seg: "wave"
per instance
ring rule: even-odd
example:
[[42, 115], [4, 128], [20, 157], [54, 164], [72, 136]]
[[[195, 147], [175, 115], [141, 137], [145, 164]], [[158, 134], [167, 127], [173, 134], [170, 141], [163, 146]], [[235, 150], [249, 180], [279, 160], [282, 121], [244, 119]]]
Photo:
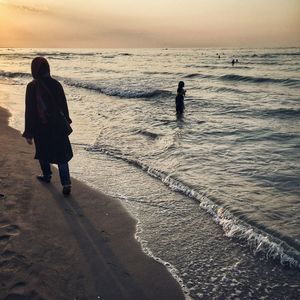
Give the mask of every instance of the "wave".
[[235, 81], [239, 82], [239, 81], [243, 82], [260, 83], [280, 83], [289, 86], [295, 86], [300, 87], [300, 80], [294, 79], [281, 79], [266, 77], [259, 77], [245, 76], [234, 74], [228, 74], [218, 77], [222, 80], [227, 81]]
[[277, 58], [281, 56], [300, 56], [300, 52], [270, 52], [268, 53], [260, 53], [244, 54], [243, 57], [246, 58], [250, 57], [251, 58]]
[[0, 70], [0, 75], [1, 77], [12, 78], [32, 78], [32, 75], [28, 73], [18, 72], [12, 72], [4, 71]]
[[[70, 86], [89, 90], [98, 92], [109, 96], [113, 96], [121, 98], [130, 98], [135, 99], [140, 98], [144, 98], [148, 99], [153, 98], [167, 98], [174, 97], [174, 94], [172, 92], [165, 90], [158, 90], [160, 89], [147, 91], [141, 90], [135, 90], [127, 89], [129, 90], [122, 89], [118, 87], [106, 87], [108, 86], [103, 87], [98, 84], [94, 83], [75, 80], [68, 78], [56, 76], [54, 77]], [[32, 75], [28, 73], [16, 72], [9, 72], [0, 70], [0, 77], [13, 78], [32, 78]]]
[[143, 73], [143, 74], [154, 75], [174, 75], [174, 73], [166, 71], [159, 72], [157, 71], [146, 71], [144, 72]]
[[258, 55], [258, 57], [267, 58], [273, 58], [279, 56], [300, 56], [300, 52], [274, 52], [272, 53], [265, 53]]
[[32, 55], [41, 56], [56, 56], [60, 55], [59, 56], [71, 55], [74, 53], [60, 52], [48, 52], [40, 51], [42, 52], [38, 52], [32, 53]]
[[[252, 69], [252, 67], [246, 66], [236, 65], [235, 64], [234, 69]], [[220, 66], [215, 68], [222, 69], [231, 69], [233, 68], [230, 62], [227, 66]]]
[[110, 53], [102, 54], [102, 56], [101, 57], [105, 59], [113, 59], [119, 56], [134, 56], [134, 54], [128, 53], [124, 52], [126, 53]]
[[[227, 65], [223, 64], [210, 64], [212, 65], [190, 64], [184, 66], [187, 68], [197, 68], [202, 69], [200, 68], [209, 69], [214, 69], [212, 70], [219, 69], [232, 69], [231, 60]], [[243, 65], [235, 65], [234, 68], [237, 69], [248, 69], [253, 68]]]
[[[222, 114], [222, 113], [226, 114], [230, 113], [235, 114], [246, 114], [256, 118], [259, 117], [277, 118], [282, 119], [290, 119], [294, 118], [296, 119], [300, 118], [300, 109], [287, 108], [269, 109], [239, 109], [238, 105], [237, 107], [233, 106], [231, 107], [227, 105], [226, 108], [223, 112], [221, 111], [218, 113]], [[222, 92], [247, 93], [249, 93], [250, 92], [246, 92], [236, 89], [221, 87], [222, 88], [216, 88], [215, 91]]]
[[268, 83], [282, 84], [286, 86], [296, 87], [300, 87], [300, 80], [287, 78], [288, 79], [282, 79], [266, 77], [262, 77], [246, 76], [235, 74], [228, 74], [220, 76], [216, 76], [207, 74], [195, 73], [190, 73], [192, 74], [185, 75], [184, 78], [205, 78], [218, 79], [223, 81], [242, 82], [259, 84]]
[[26, 56], [32, 58], [36, 56], [41, 56], [48, 57], [54, 59], [62, 59], [60, 60], [71, 58], [78, 56], [100, 56], [103, 58], [114, 58], [118, 56], [134, 56], [134, 54], [126, 52], [114, 53], [91, 52], [64, 52], [56, 51], [58, 52], [44, 51], [39, 51], [37, 52], [33, 52], [25, 54], [25, 55], [21, 53], [0, 53], [1, 56], [22, 57], [21, 58], [27, 57]]
[[113, 59], [118, 55], [102, 55], [101, 57], [105, 59]]
[[184, 293], [185, 299], [188, 300], [192, 300], [191, 296], [190, 295], [190, 291], [188, 287], [184, 284], [182, 278], [181, 280], [180, 274], [178, 270], [175, 266], [168, 262], [163, 260], [157, 256], [155, 256], [148, 245], [148, 242], [140, 237], [142, 232], [142, 226], [140, 226], [140, 222], [138, 219], [137, 222], [135, 237], [137, 241], [138, 241], [142, 248], [144, 253], [148, 254], [147, 255], [166, 267], [181, 287]]
[[214, 77], [214, 76], [206, 74], [197, 73], [193, 73], [191, 74], [185, 75], [184, 78], [197, 78], [195, 77], [200, 78], [210, 78]]
[[134, 99], [141, 98], [169, 98], [174, 96], [172, 92], [164, 90], [152, 90], [148, 91], [140, 90], [135, 90], [127, 89], [129, 90], [122, 89], [118, 87], [108, 87], [106, 86], [104, 87], [94, 83], [79, 81], [71, 79], [63, 78], [61, 78], [61, 80], [70, 86], [76, 87], [98, 92], [109, 96], [113, 96], [121, 98], [130, 98]]
[[46, 57], [52, 60], [67, 60], [72, 59], [75, 54], [69, 53], [70, 54], [52, 53], [46, 53], [40, 52], [42, 53], [29, 53], [25, 55], [21, 54], [11, 53], [4, 54], [0, 54], [0, 56], [3, 56], [8, 60], [22, 59], [31, 60], [37, 56], [41, 56]]
[[59, 56], [63, 57], [67, 56], [93, 56], [101, 54], [102, 53], [96, 52], [47, 52], [41, 51], [39, 52], [34, 53], [31, 55], [44, 56], [49, 56], [47, 57], [55, 56]]
[[244, 91], [239, 89], [224, 87], [220, 87], [216, 88], [217, 87], [212, 87], [213, 90], [219, 93], [227, 92], [230, 93], [243, 94], [247, 94], [251, 92]]
[[279, 108], [277, 109], [271, 109], [259, 111], [259, 113], [265, 116], [271, 117], [286, 118], [299, 118], [300, 116], [300, 109], [284, 108]]
[[122, 56], [133, 56], [133, 54], [129, 53], [120, 53], [117, 55]]
[[273, 232], [254, 222], [248, 222], [235, 216], [229, 211], [220, 205], [217, 200], [210, 196], [207, 196], [205, 192], [201, 194], [186, 184], [174, 178], [169, 174], [163, 171], [153, 168], [138, 160], [130, 158], [123, 154], [118, 150], [101, 148], [101, 147], [90, 146], [85, 148], [87, 151], [101, 153], [126, 162], [142, 170], [152, 177], [158, 179], [171, 189], [199, 202], [200, 207], [212, 215], [215, 222], [221, 226], [227, 237], [236, 238], [247, 243], [252, 248], [256, 254], [260, 253], [264, 255], [267, 259], [271, 258], [279, 261], [282, 265], [296, 268], [300, 267], [299, 259], [300, 261], [299, 246], [296, 241], [295, 241], [293, 246], [289, 238], [280, 237], [276, 237], [274, 232]]
[[159, 134], [149, 131], [145, 130], [138, 130], [137, 133], [147, 137], [153, 140], [157, 139], [159, 136]]

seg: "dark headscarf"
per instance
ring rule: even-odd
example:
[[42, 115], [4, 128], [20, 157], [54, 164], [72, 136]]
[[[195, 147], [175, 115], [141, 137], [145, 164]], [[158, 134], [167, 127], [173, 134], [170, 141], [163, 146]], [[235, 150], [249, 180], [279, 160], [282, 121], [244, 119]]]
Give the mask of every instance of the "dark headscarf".
[[41, 79], [39, 78], [50, 76], [50, 67], [48, 61], [43, 57], [37, 57], [33, 59], [31, 65], [31, 72], [34, 79]]
[[36, 100], [38, 117], [41, 123], [43, 124], [47, 124], [48, 122], [49, 105], [51, 102], [51, 94], [42, 79], [50, 76], [50, 67], [48, 61], [43, 57], [37, 57], [32, 60], [31, 67], [32, 76], [33, 76], [36, 88]]
[[179, 81], [178, 86], [177, 93], [182, 93], [183, 92], [183, 88], [185, 84], [184, 83], [183, 81]]

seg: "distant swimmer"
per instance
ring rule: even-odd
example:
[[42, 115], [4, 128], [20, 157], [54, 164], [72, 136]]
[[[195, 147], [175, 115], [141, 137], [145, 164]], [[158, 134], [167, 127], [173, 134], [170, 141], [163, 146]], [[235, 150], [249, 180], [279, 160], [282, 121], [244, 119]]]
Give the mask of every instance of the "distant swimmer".
[[240, 61], [237, 59], [236, 58], [235, 63], [238, 63]]
[[185, 107], [184, 103], [184, 99], [186, 91], [184, 88], [184, 82], [182, 81], [181, 80], [178, 84], [177, 95], [175, 100], [176, 106], [176, 111], [177, 115], [182, 115], [184, 112]]

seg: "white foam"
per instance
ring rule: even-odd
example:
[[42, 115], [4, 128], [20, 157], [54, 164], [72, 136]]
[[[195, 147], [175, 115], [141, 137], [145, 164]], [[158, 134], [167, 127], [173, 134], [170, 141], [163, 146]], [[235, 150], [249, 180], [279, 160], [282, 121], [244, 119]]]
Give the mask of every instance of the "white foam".
[[136, 240], [140, 243], [143, 251], [145, 253], [150, 257], [157, 261], [158, 262], [164, 265], [172, 275], [174, 279], [178, 282], [184, 294], [185, 299], [188, 300], [192, 300], [191, 296], [190, 295], [190, 291], [188, 287], [184, 284], [179, 274], [179, 271], [170, 263], [165, 261], [160, 258], [155, 256], [148, 246], [148, 242], [142, 239], [140, 236], [142, 232], [142, 225], [141, 227], [140, 222], [137, 218], [137, 227], [135, 235]]
[[230, 238], [237, 238], [242, 241], [244, 241], [253, 249], [255, 254], [262, 253], [266, 259], [270, 259], [279, 260], [281, 264], [296, 268], [300, 267], [299, 260], [295, 257], [299, 257], [296, 250], [283, 241], [282, 241], [268, 233], [262, 231], [254, 227], [239, 219], [221, 206], [217, 204], [207, 196], [205, 192], [201, 194], [178, 180], [173, 178], [167, 173], [151, 167], [139, 161], [128, 158], [122, 154], [118, 154], [113, 150], [104, 149], [104, 148], [91, 147], [86, 149], [93, 152], [99, 152], [127, 162], [141, 169], [151, 176], [160, 180], [174, 191], [179, 192], [199, 202], [200, 207], [212, 215], [215, 222], [221, 226], [226, 236]]

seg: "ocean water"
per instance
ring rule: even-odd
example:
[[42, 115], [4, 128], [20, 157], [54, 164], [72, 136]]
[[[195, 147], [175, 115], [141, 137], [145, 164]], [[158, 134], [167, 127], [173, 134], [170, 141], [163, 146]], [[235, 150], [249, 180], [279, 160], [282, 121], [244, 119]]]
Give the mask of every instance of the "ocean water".
[[[300, 111], [300, 48], [295, 48], [276, 49], [0, 49], [0, 79], [1, 91], [5, 96], [0, 104], [12, 111], [11, 125], [22, 130], [24, 120], [24, 95], [26, 83], [31, 80], [30, 65], [32, 58], [40, 54], [49, 60], [53, 76], [63, 84], [68, 100], [74, 131], [71, 137], [75, 155], [71, 163], [72, 175], [100, 190], [119, 199], [138, 222], [136, 237], [140, 241], [145, 252], [165, 264], [182, 286], [188, 298], [198, 299], [296, 299], [300, 297]], [[180, 80], [184, 81], [187, 92], [185, 100], [186, 112], [182, 118], [177, 118], [175, 112], [175, 100], [177, 85]], [[240, 60], [234, 65], [230, 65], [233, 58]]]

